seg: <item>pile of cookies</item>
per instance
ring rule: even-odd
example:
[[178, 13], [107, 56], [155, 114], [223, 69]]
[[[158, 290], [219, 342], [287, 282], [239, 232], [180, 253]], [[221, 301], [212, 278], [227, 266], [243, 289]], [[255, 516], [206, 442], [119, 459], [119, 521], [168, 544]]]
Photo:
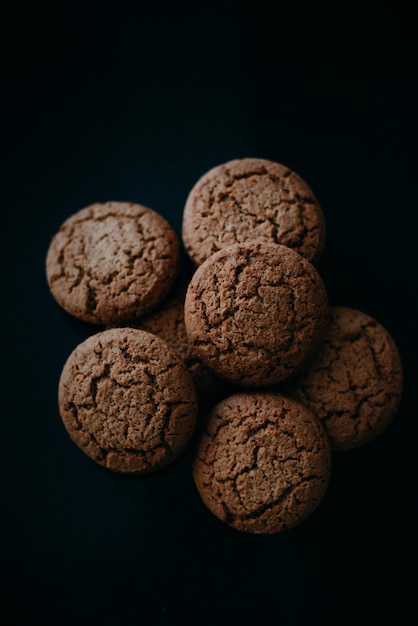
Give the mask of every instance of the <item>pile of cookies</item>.
[[[63, 368], [59, 384], [59, 411], [69, 435], [78, 447], [96, 462], [118, 473], [141, 474], [170, 465], [188, 445], [193, 445], [193, 478], [203, 502], [215, 516], [237, 530], [257, 534], [279, 533], [302, 522], [319, 506], [329, 484], [332, 452], [364, 446], [386, 429], [396, 413], [402, 394], [402, 364], [396, 344], [386, 328], [364, 312], [329, 303], [326, 288], [317, 267], [325, 242], [325, 218], [319, 203], [309, 186], [294, 172], [280, 164], [263, 159], [242, 158], [218, 166], [205, 173], [191, 189], [184, 208], [181, 240], [167, 221], [152, 209], [134, 203], [114, 202], [92, 205], [69, 217], [53, 237], [47, 253], [46, 274], [52, 296], [70, 315], [97, 325], [98, 330], [73, 349]], [[182, 271], [182, 244], [194, 269], [187, 276]]]

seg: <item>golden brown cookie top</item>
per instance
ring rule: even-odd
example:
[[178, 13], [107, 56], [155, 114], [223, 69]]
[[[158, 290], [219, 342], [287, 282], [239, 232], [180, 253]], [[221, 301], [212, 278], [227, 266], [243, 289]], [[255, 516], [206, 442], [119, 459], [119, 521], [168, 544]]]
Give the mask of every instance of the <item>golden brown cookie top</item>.
[[52, 295], [67, 312], [87, 322], [102, 324], [109, 324], [140, 316], [151, 310], [162, 301], [175, 281], [179, 269], [180, 249], [179, 240], [173, 229], [165, 219], [153, 210], [138, 204], [119, 202], [107, 202], [86, 207], [68, 218], [53, 237], [48, 250], [46, 264], [47, 279]]
[[254, 241], [265, 243], [278, 243], [290, 247], [315, 264], [321, 256], [325, 240], [325, 221], [322, 209], [312, 190], [300, 176], [284, 165], [264, 159], [252, 158], [242, 158], [227, 162], [211, 169], [198, 180], [188, 195], [183, 214], [182, 237], [187, 252], [196, 266], [200, 264], [212, 254], [223, 247], [237, 242]]
[[194, 430], [197, 413], [197, 402], [195, 389], [190, 375], [178, 355], [160, 338], [145, 331], [129, 328], [113, 328], [96, 333], [77, 346], [69, 356], [62, 371], [59, 384], [59, 409], [64, 424], [73, 441], [89, 456], [101, 465], [120, 473], [143, 473], [163, 467], [175, 459], [187, 444]]
[[321, 342], [328, 320], [328, 299], [322, 279], [313, 265], [298, 253], [283, 245], [248, 242], [226, 247], [214, 254], [197, 268], [189, 284], [185, 301], [185, 325], [189, 340], [199, 356], [222, 377], [237, 385], [266, 387], [288, 379], [303, 367]]
[[310, 366], [288, 386], [287, 392], [310, 408], [323, 422], [329, 437], [333, 450], [345, 450], [357, 447], [370, 441], [383, 431], [393, 419], [401, 398], [403, 383], [403, 375], [401, 359], [396, 344], [387, 330], [377, 321], [363, 312], [347, 307], [330, 307], [331, 320], [322, 345]]
[[322, 500], [329, 482], [331, 467], [329, 443], [322, 424], [306, 407], [294, 400], [281, 395], [256, 391], [251, 393], [237, 393], [222, 401], [212, 410], [196, 451], [193, 467], [193, 475], [196, 486], [204, 503], [214, 515], [237, 530], [257, 534], [271, 534], [281, 532], [300, 523], [314, 511]]

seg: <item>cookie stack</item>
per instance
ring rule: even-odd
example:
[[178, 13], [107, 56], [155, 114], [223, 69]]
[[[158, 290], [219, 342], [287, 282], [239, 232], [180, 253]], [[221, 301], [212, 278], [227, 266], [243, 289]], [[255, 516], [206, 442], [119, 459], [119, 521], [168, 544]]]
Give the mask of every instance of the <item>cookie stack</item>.
[[[362, 446], [382, 432], [394, 418], [402, 393], [402, 366], [397, 346], [386, 329], [365, 313], [345, 307], [330, 307], [325, 286], [317, 267], [325, 242], [325, 218], [318, 201], [309, 187], [293, 170], [264, 159], [238, 159], [215, 167], [201, 177], [189, 193], [183, 213], [182, 241], [165, 219], [151, 209], [135, 204], [110, 202], [85, 208], [65, 221], [51, 241], [45, 269], [52, 296], [69, 314], [98, 325], [98, 332], [76, 347], [65, 364], [59, 382], [59, 411], [72, 441], [99, 464], [117, 472], [138, 474], [162, 468], [175, 460], [196, 435], [192, 476], [203, 502], [216, 517], [240, 531], [257, 534], [279, 533], [302, 522], [319, 506], [329, 484], [332, 452]], [[183, 281], [180, 270], [182, 243], [194, 269]], [[201, 432], [195, 427], [201, 415]]]

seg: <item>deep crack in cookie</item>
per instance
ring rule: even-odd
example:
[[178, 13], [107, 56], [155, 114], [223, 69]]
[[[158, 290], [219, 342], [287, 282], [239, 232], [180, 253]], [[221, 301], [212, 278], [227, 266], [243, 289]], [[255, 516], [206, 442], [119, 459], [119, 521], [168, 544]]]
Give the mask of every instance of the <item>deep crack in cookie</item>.
[[248, 242], [226, 247], [214, 254], [197, 268], [189, 284], [186, 295], [184, 311], [186, 330], [190, 342], [201, 359], [227, 380], [240, 386], [265, 387], [281, 382], [293, 376], [303, 368], [321, 342], [328, 322], [328, 299], [322, 279], [314, 266], [295, 251], [283, 245]]
[[188, 194], [183, 213], [182, 237], [187, 252], [196, 267], [212, 254], [227, 245], [248, 241], [256, 241], [262, 243], [276, 243], [289, 246], [316, 265], [322, 253], [326, 234], [325, 218], [319, 203], [312, 190], [300, 176], [284, 165], [264, 159], [252, 158], [241, 158], [224, 163], [206, 172], [196, 183]]
[[77, 346], [69, 356], [62, 371], [59, 384], [59, 409], [64, 425], [75, 444], [93, 460], [111, 470], [122, 473], [139, 474], [164, 467], [178, 457], [189, 441], [195, 428], [197, 413], [197, 401], [195, 389], [190, 374], [175, 351], [162, 339], [146, 331], [129, 328], [113, 328], [96, 333]]
[[193, 477], [198, 491], [204, 503], [215, 516], [237, 530], [255, 534], [270, 534], [282, 532], [299, 524], [315, 510], [324, 497], [330, 479], [331, 461], [329, 443], [321, 422], [301, 403], [282, 395], [258, 392], [234, 394], [220, 402], [212, 411], [197, 446], [193, 466]]
[[286, 386], [286, 392], [309, 407], [323, 422], [333, 450], [346, 450], [358, 447], [367, 443], [383, 432], [395, 416], [401, 397], [403, 385], [403, 373], [400, 355], [393, 338], [383, 326], [370, 316], [360, 311], [346, 307], [330, 307], [331, 320], [323, 342], [310, 366]]
[[68, 218], [53, 237], [47, 253], [46, 270], [48, 284], [55, 299], [67, 312], [85, 321], [104, 325], [119, 322], [145, 314], [157, 306], [166, 296], [175, 281], [179, 270], [180, 256], [180, 242], [174, 230], [166, 220], [153, 210], [138, 204], [119, 202], [107, 202], [86, 207]]

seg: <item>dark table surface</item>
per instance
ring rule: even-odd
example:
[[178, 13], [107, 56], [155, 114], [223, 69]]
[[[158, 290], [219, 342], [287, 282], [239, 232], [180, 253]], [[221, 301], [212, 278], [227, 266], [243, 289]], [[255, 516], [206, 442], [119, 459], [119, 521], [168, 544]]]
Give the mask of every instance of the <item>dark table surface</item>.
[[[416, 245], [417, 219], [417, 39], [412, 15], [399, 3], [369, 2], [279, 3], [274, 5], [213, 2], [203, 5], [88, 2], [15, 4], [3, 11], [1, 44], [2, 168], [2, 399], [1, 582], [0, 623], [8, 626], [41, 623], [60, 626], [153, 624], [163, 626], [378, 624], [386, 617], [404, 625], [415, 610], [418, 504], [416, 379], [417, 317]], [[288, 165], [305, 179], [317, 195], [327, 219], [327, 243], [319, 266], [332, 304], [355, 307], [376, 318], [392, 333], [402, 355], [406, 385], [399, 411], [387, 431], [364, 448], [334, 455], [330, 487], [319, 509], [300, 526], [281, 535], [261, 537], [242, 534], [217, 521], [201, 503], [191, 478], [191, 448], [172, 467], [148, 477], [121, 477], [98, 466], [77, 449], [64, 431], [57, 408], [57, 383], [68, 353], [93, 330], [60, 310], [47, 289], [44, 265], [50, 239], [67, 216], [96, 201], [125, 200], [147, 205], [165, 216], [180, 235], [183, 207], [190, 188], [206, 170], [227, 160], [249, 156], [267, 158]]]

